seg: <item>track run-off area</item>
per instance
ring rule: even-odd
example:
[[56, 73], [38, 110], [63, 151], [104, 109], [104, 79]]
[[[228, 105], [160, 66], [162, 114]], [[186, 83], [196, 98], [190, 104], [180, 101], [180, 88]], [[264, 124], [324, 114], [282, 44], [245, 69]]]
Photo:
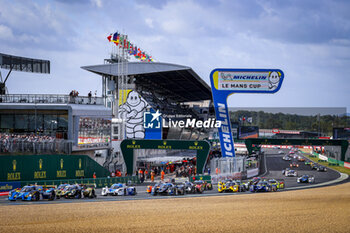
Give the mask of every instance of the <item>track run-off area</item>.
[[283, 177], [282, 169], [289, 167], [290, 162], [282, 160], [283, 155], [270, 151], [265, 155], [266, 171], [262, 176], [268, 178], [284, 179], [286, 186], [284, 191], [265, 193], [218, 193], [216, 185], [212, 191], [206, 191], [202, 194], [178, 196], [152, 196], [146, 193], [146, 186], [137, 186], [137, 196], [103, 197], [99, 195], [96, 199], [82, 199], [29, 202], [18, 201], [14, 202], [9, 202], [5, 196], [0, 198], [0, 226], [1, 232], [70, 232], [76, 231], [91, 232], [174, 232], [182, 231], [191, 232], [309, 232], [350, 232], [350, 228], [348, 222], [350, 214], [350, 185], [348, 177], [330, 169], [326, 172], [318, 172], [303, 163], [299, 162], [298, 176], [305, 174], [315, 175], [315, 184], [298, 184], [295, 177]]

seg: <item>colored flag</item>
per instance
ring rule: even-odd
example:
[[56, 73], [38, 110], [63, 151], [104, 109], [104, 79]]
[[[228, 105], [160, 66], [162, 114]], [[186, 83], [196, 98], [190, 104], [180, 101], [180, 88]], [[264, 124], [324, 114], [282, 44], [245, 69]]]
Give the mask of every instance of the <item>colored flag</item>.
[[118, 34], [118, 32], [117, 32], [113, 34], [111, 41], [113, 42], [117, 42]]
[[113, 34], [112, 32], [107, 38], [110, 43], [113, 35]]

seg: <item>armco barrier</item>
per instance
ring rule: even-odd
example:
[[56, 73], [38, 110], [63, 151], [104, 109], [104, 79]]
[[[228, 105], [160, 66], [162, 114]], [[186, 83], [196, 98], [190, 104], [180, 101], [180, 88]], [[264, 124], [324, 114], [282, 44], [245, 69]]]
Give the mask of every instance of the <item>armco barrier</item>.
[[127, 183], [130, 181], [134, 184], [139, 184], [140, 182], [139, 178], [136, 176], [129, 176], [125, 177], [112, 177], [108, 178], [108, 177], [103, 178], [99, 178], [93, 179], [94, 178], [84, 179], [75, 179], [55, 180], [34, 181], [20, 181], [21, 187], [28, 185], [35, 184], [44, 186], [47, 185], [58, 185], [67, 183], [68, 184], [76, 184], [74, 183], [81, 184], [96, 184], [96, 188], [101, 188], [106, 186], [110, 186], [115, 183]]

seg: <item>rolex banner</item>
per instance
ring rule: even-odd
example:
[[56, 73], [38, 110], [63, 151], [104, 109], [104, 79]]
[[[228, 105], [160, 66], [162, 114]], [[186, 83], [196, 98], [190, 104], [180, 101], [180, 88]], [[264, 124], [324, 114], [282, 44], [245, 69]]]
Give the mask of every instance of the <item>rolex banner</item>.
[[0, 156], [0, 181], [19, 181], [54, 180], [86, 178], [92, 178], [94, 171], [97, 177], [108, 177], [109, 172], [89, 157], [85, 155], [11, 155], [9, 156]]

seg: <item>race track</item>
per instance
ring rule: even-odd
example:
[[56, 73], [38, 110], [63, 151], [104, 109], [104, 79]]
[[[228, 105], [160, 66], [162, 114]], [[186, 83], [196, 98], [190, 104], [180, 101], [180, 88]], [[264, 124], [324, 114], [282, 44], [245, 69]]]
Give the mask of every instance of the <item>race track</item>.
[[[271, 149], [266, 152], [265, 158], [266, 160], [266, 172], [261, 176], [268, 178], [283, 179], [285, 182], [285, 191], [301, 187], [305, 188], [314, 186], [316, 184], [320, 184], [334, 180], [340, 177], [339, 173], [329, 168], [326, 172], [319, 172], [315, 170], [311, 170], [310, 166], [304, 164], [304, 162], [298, 162], [300, 168], [295, 168], [299, 176], [306, 174], [315, 176], [315, 184], [301, 184], [296, 182], [297, 177], [286, 177], [282, 174], [282, 170], [288, 167], [291, 162], [282, 160], [283, 154], [278, 154], [279, 150]], [[42, 200], [35, 202], [16, 201], [12, 202], [8, 201], [6, 196], [4, 197], [0, 197], [0, 206], [9, 205], [25, 205], [44, 204], [67, 203], [94, 202], [113, 201], [128, 201], [133, 200], [156, 199], [186, 198], [193, 197], [213, 196], [236, 195], [250, 195], [250, 192], [234, 193], [218, 193], [216, 184], [212, 190], [205, 191], [203, 194], [187, 194], [183, 196], [152, 196], [146, 193], [146, 185], [139, 185], [135, 188], [137, 189], [137, 196], [100, 196], [101, 189], [96, 189], [97, 198], [91, 199], [61, 199], [52, 201]], [[282, 150], [286, 153], [290, 150]], [[301, 156], [301, 153], [297, 154]]]

